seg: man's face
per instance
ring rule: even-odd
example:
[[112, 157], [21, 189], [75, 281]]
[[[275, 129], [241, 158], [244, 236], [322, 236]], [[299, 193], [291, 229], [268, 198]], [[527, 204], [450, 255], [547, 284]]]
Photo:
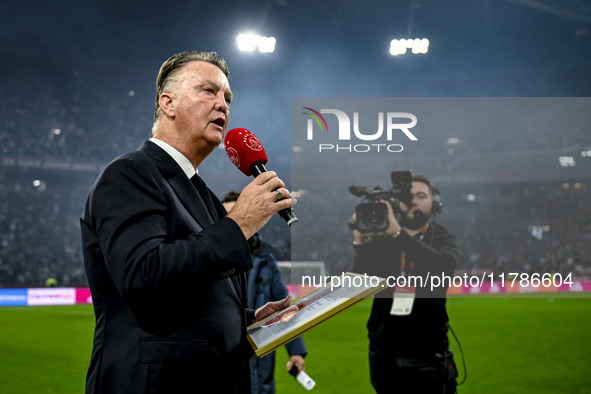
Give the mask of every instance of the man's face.
[[223, 141], [229, 117], [229, 107], [232, 95], [227, 78], [224, 74], [216, 65], [201, 61], [193, 61], [184, 66], [177, 75], [172, 94], [175, 100], [175, 121], [178, 125], [178, 129], [188, 134], [189, 139], [198, 145], [206, 144], [213, 147], [217, 146]]
[[413, 181], [411, 189], [412, 197], [412, 201], [411, 205], [408, 210], [403, 209], [406, 213], [406, 218], [413, 220], [414, 218], [414, 212], [418, 210], [422, 211], [425, 217], [430, 217], [431, 213], [432, 205], [433, 201], [433, 197], [429, 188], [428, 185], [423, 182]]

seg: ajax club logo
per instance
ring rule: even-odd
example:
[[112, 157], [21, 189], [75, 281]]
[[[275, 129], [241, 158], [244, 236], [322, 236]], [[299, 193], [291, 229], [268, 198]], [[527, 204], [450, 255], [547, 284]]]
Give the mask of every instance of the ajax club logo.
[[244, 135], [244, 142], [246, 146], [255, 151], [261, 151], [263, 148], [261, 144], [257, 138], [252, 134], [249, 133]]
[[380, 139], [383, 140], [384, 133], [386, 142], [392, 141], [395, 134], [402, 134], [411, 141], [418, 141], [416, 137], [409, 129], [413, 128], [417, 123], [417, 117], [411, 113], [403, 112], [387, 112], [384, 117], [384, 112], [378, 112], [378, 131], [371, 133], [364, 133], [359, 128], [359, 112], [353, 112], [353, 138], [351, 131], [351, 121], [349, 117], [345, 112], [335, 109], [321, 109], [318, 111], [308, 107], [302, 107], [311, 112], [302, 112], [310, 117], [307, 122], [307, 140], [314, 140], [314, 121], [319, 126], [321, 131], [328, 130], [328, 126], [326, 121], [322, 114], [332, 114], [337, 117], [338, 125], [338, 141], [351, 141], [352, 138], [364, 141], [375, 141], [375, 143], [347, 144], [319, 144], [319, 152], [328, 151], [343, 152], [358, 152], [363, 153], [371, 151], [384, 152], [402, 152], [404, 148], [401, 144], [382, 143], [378, 143]]
[[238, 153], [237, 150], [231, 147], [227, 147], [226, 150], [227, 154], [232, 162], [236, 167], [240, 167], [240, 158]]

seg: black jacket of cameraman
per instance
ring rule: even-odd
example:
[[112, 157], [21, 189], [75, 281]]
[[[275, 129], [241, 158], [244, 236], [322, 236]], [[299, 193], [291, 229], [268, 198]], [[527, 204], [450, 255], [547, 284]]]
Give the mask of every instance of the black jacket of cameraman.
[[446, 300], [445, 297], [448, 281], [445, 287], [440, 286], [431, 291], [431, 277], [437, 275], [441, 280], [442, 274], [451, 278], [459, 260], [459, 249], [455, 237], [443, 226], [431, 223], [425, 232], [412, 237], [403, 230], [397, 238], [387, 237], [375, 237], [365, 244], [355, 246], [356, 251], [354, 272], [363, 274], [374, 275], [385, 278], [390, 277], [389, 287], [394, 283], [394, 277], [398, 278], [404, 272], [407, 281], [411, 275], [423, 277], [423, 286], [416, 286], [416, 296], [411, 314], [407, 316], [394, 316], [390, 314], [393, 301], [393, 288], [387, 288], [375, 296], [370, 317], [367, 325], [371, 348], [378, 348], [397, 357], [406, 358], [430, 357], [438, 353], [443, 355], [448, 349]]

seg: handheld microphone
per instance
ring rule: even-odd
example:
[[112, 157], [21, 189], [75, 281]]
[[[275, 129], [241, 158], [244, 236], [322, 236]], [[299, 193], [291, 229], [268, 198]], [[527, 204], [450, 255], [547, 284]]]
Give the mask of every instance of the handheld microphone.
[[[225, 149], [230, 159], [237, 168], [247, 176], [253, 175], [255, 177], [268, 170], [264, 167], [268, 160], [264, 149], [257, 137], [248, 130], [243, 128], [235, 128], [227, 132], [224, 142]], [[291, 207], [277, 212], [287, 223], [290, 226], [298, 221]]]

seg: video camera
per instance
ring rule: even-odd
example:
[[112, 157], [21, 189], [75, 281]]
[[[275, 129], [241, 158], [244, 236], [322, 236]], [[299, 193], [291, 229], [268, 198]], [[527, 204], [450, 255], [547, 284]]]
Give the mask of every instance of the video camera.
[[356, 223], [351, 220], [347, 223], [351, 229], [356, 229], [364, 233], [373, 232], [377, 233], [385, 231], [388, 227], [387, 209], [386, 205], [378, 201], [385, 200], [390, 204], [395, 214], [401, 214], [400, 201], [410, 206], [412, 199], [411, 189], [412, 185], [412, 176], [411, 171], [398, 171], [391, 173], [392, 188], [388, 189], [378, 186], [374, 186], [369, 192], [366, 187], [353, 185], [349, 187], [349, 192], [358, 197], [363, 197], [362, 202], [356, 206]]

